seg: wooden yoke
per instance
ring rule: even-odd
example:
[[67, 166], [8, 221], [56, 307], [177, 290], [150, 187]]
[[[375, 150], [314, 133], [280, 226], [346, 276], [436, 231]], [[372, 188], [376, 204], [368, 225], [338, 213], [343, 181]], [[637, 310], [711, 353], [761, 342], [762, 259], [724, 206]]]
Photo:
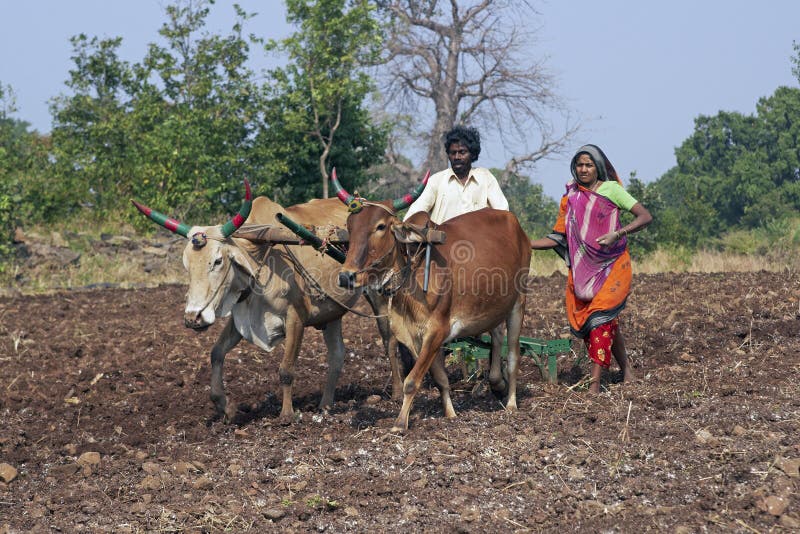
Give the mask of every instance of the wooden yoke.
[[[262, 244], [270, 243], [277, 244], [288, 244], [295, 245], [312, 244], [303, 239], [287, 228], [266, 224], [245, 224], [234, 233], [233, 237], [241, 238]], [[349, 235], [346, 229], [335, 227], [331, 229], [324, 229], [311, 226], [307, 226], [306, 229], [310, 232], [316, 235], [327, 234], [331, 236], [327, 241], [332, 244], [341, 245], [346, 245], [349, 241]]]
[[416, 233], [422, 237], [422, 243], [437, 244], [443, 244], [446, 240], [446, 233], [440, 230], [436, 230], [432, 226], [412, 224], [405, 221], [404, 225], [412, 229]]
[[[297, 245], [312, 244], [287, 228], [266, 224], [245, 224], [234, 233], [232, 237], [247, 239], [256, 243], [264, 244], [268, 243]], [[347, 230], [339, 227], [326, 228], [311, 226], [304, 226], [305, 229], [319, 237], [325, 235], [329, 236], [326, 240], [329, 244], [344, 245], [349, 244], [349, 234]], [[446, 238], [445, 232], [428, 228], [421, 228], [420, 232], [424, 237], [424, 243], [440, 244], [445, 242]]]

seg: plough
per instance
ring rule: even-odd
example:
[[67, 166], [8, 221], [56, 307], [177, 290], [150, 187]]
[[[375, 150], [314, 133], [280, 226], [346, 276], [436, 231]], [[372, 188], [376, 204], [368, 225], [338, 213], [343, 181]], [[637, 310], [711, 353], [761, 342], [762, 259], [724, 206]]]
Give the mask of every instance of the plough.
[[[571, 339], [544, 340], [520, 336], [520, 351], [521, 355], [530, 357], [539, 368], [543, 379], [551, 384], [557, 383], [557, 356], [571, 352]], [[489, 334], [478, 337], [457, 338], [445, 345], [445, 350], [448, 351], [460, 361], [464, 367], [464, 379], [477, 372], [478, 360], [489, 359], [492, 343]], [[501, 350], [504, 357], [507, 353], [508, 349], [505, 339]]]
[[[308, 245], [328, 255], [340, 263], [344, 263], [346, 254], [344, 250], [350, 238], [346, 229], [337, 228], [320, 230], [329, 236], [324, 240], [315, 233], [318, 229], [313, 227], [308, 228], [295, 222], [284, 214], [277, 214], [276, 218], [286, 229], [271, 225], [243, 225], [234, 233], [234, 237], [246, 237], [251, 240], [279, 244]], [[571, 339], [545, 340], [520, 336], [520, 354], [531, 358], [541, 371], [542, 379], [552, 384], [557, 383], [557, 355], [571, 353]], [[464, 378], [477, 372], [478, 360], [489, 359], [491, 348], [491, 338], [487, 336], [456, 338], [443, 347], [458, 359], [464, 367]], [[430, 236], [430, 242], [439, 242], [445, 240], [442, 231]], [[508, 348], [505, 339], [501, 353], [506, 356]]]

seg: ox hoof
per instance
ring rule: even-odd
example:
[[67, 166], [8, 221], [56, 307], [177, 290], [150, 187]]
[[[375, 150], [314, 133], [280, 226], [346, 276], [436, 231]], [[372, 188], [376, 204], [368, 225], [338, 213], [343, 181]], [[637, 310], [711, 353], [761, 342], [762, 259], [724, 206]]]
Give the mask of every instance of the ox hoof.
[[507, 397], [509, 390], [508, 384], [504, 379], [502, 381], [496, 384], [492, 383], [490, 388], [492, 392], [496, 397], [500, 399], [504, 399]]
[[394, 424], [390, 429], [390, 433], [397, 434], [403, 434], [407, 432], [409, 427], [408, 421], [396, 420]]
[[228, 424], [233, 422], [237, 414], [237, 409], [233, 404], [228, 404], [226, 408], [222, 412], [222, 418], [224, 423]]
[[302, 420], [302, 413], [298, 411], [294, 412], [283, 413], [283, 412], [279, 415], [278, 420], [279, 424], [283, 426], [288, 426], [294, 423]]

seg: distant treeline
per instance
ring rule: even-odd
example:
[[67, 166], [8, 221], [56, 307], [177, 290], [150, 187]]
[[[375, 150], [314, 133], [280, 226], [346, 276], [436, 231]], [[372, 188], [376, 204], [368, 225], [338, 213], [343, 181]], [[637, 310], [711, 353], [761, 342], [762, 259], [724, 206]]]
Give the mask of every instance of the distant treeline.
[[[197, 16], [172, 10], [173, 23], [161, 29], [166, 46], [152, 45], [141, 63], [129, 64], [117, 56], [122, 39], [72, 38], [75, 65], [66, 84], [72, 94], [52, 100], [53, 131], [44, 135], [31, 130], [27, 122], [15, 118], [13, 87], [0, 84], [0, 255], [8, 255], [14, 227], [68, 221], [85, 228], [95, 221], [126, 221], [149, 228], [130, 206], [130, 199], [140, 199], [155, 209], [194, 224], [213, 224], [237, 208], [243, 194], [242, 179], [248, 177], [256, 192], [287, 205], [322, 196], [320, 175], [335, 166], [350, 190], [368, 191], [373, 198], [395, 195], [396, 189], [383, 173], [386, 168], [385, 154], [394, 123], [378, 120], [365, 103], [374, 86], [355, 66], [343, 74], [351, 83], [332, 107], [309, 110], [311, 83], [297, 84], [297, 78], [311, 73], [277, 69], [259, 83], [247, 67], [250, 42], [236, 32], [224, 36], [204, 34], [187, 46], [187, 36], [203, 28], [205, 12]], [[676, 151], [677, 165], [658, 179], [645, 183], [632, 175], [625, 185], [654, 214], [654, 224], [635, 238], [635, 252], [645, 252], [664, 245], [692, 249], [715, 244], [732, 232], [760, 229], [778, 233], [800, 208], [800, 87], [778, 87], [772, 95], [759, 100], [755, 116], [726, 112], [696, 118], [694, 132]], [[543, 235], [554, 222], [558, 204], [524, 176], [497, 171], [513, 209], [531, 235]], [[336, 124], [335, 144], [318, 127], [328, 121]], [[800, 81], [800, 52], [795, 44], [794, 71]], [[329, 50], [344, 61], [346, 50]]]

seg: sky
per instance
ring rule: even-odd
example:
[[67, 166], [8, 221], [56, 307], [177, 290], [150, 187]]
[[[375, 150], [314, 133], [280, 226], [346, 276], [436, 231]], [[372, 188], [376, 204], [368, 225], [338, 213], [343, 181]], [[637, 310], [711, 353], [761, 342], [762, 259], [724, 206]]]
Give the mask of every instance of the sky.
[[[792, 41], [800, 41], [800, 0], [675, 0], [655, 2], [627, 0], [533, 0], [541, 17], [530, 21], [530, 28], [539, 28], [531, 54], [543, 59], [556, 82], [554, 89], [584, 126], [570, 144], [574, 149], [539, 163], [530, 173], [533, 182], [542, 184], [546, 194], [558, 198], [569, 176], [569, 161], [574, 150], [588, 142], [601, 146], [626, 184], [631, 173], [646, 182], [655, 180], [676, 164], [674, 150], [693, 133], [695, 117], [726, 111], [754, 114], [759, 98], [770, 96], [779, 86], [799, 86], [791, 71]], [[0, 83], [14, 89], [18, 111], [12, 117], [29, 122], [38, 132], [50, 132], [51, 124], [48, 100], [67, 91], [65, 83], [72, 67], [70, 37], [81, 33], [102, 38], [122, 37], [121, 59], [136, 63], [144, 57], [148, 43], [158, 41], [167, 0], [0, 0]], [[290, 33], [280, 0], [237, 0], [246, 11], [259, 13], [249, 24], [249, 30], [267, 38], [283, 38]], [[207, 28], [212, 33], [227, 33], [235, 19], [231, 0], [218, 0], [211, 10]], [[491, 132], [484, 132], [480, 165], [502, 167], [509, 156], [501, 145], [491, 141]], [[276, 63], [276, 58], [256, 58], [259, 67]]]

